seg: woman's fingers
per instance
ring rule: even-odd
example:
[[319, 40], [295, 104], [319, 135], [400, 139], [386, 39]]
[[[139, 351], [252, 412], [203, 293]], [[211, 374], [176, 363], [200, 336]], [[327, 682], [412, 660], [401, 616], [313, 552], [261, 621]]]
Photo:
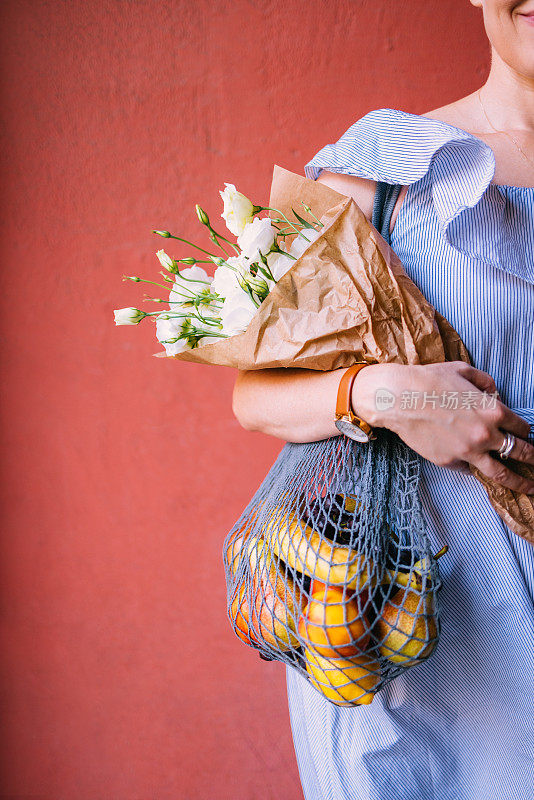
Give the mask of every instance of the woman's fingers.
[[[527, 422], [505, 405], [498, 399], [493, 413], [494, 421], [499, 427], [509, 431], [522, 438], [528, 437], [530, 433], [530, 424]], [[459, 373], [481, 391], [493, 395], [498, 394], [494, 380], [489, 374], [464, 363], [460, 361]]]
[[[508, 457], [534, 466], [534, 446], [529, 443], [522, 438], [514, 437], [514, 444], [512, 449], [508, 455]], [[495, 437], [491, 445], [491, 450], [498, 451], [505, 441], [505, 434], [501, 431], [497, 431]]]
[[530, 432], [530, 425], [525, 420], [502, 403], [498, 403], [497, 406], [494, 420], [498, 426], [498, 427], [508, 431], [523, 439], [529, 436]]
[[460, 364], [458, 371], [460, 375], [470, 382], [481, 391], [491, 394], [495, 394], [497, 391], [494, 380], [491, 375], [467, 364], [463, 362], [459, 362]]
[[465, 461], [457, 460], [447, 465], [447, 468], [470, 476], [471, 472], [469, 466], [469, 462]]
[[470, 462], [488, 477], [505, 487], [517, 492], [528, 494], [534, 494], [534, 481], [528, 479], [516, 474], [506, 467], [503, 461], [495, 459], [488, 454], [483, 454]]

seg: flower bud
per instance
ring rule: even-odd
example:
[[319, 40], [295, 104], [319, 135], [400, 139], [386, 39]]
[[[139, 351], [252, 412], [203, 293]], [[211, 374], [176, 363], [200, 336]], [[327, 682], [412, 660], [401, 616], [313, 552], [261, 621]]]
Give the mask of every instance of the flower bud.
[[242, 290], [248, 293], [249, 289], [248, 283], [243, 273], [237, 272], [235, 277]]
[[187, 258], [178, 259], [178, 263], [190, 265], [188, 266], [194, 266], [197, 262], [196, 258], [190, 257], [185, 257]]
[[257, 296], [261, 300], [265, 299], [269, 293], [269, 287], [267, 283], [263, 278], [258, 275], [254, 276], [250, 273], [248, 273], [243, 276], [246, 283], [250, 288]]
[[227, 228], [236, 236], [241, 235], [246, 225], [251, 221], [254, 214], [262, 208], [253, 205], [250, 200], [236, 189], [235, 185], [226, 183], [224, 191], [219, 191], [224, 203], [224, 210], [221, 216], [225, 221]]
[[133, 307], [114, 310], [114, 320], [116, 325], [137, 325], [147, 314], [140, 310]]
[[204, 210], [197, 204], [196, 207], [196, 212], [200, 222], [204, 225], [210, 227], [210, 221], [208, 216]]
[[152, 232], [164, 238], [170, 238], [171, 236], [170, 232], [169, 231], [165, 231], [153, 230]]
[[214, 264], [218, 267], [225, 265], [225, 261], [222, 257], [214, 256], [210, 256], [210, 257]]
[[169, 256], [162, 248], [156, 254], [159, 260], [161, 265], [170, 272], [174, 274], [178, 273], [179, 269], [176, 261]]
[[129, 280], [133, 282], [140, 282], [141, 279], [139, 277], [135, 276], [128, 276], [124, 275], [123, 278], [123, 280]]

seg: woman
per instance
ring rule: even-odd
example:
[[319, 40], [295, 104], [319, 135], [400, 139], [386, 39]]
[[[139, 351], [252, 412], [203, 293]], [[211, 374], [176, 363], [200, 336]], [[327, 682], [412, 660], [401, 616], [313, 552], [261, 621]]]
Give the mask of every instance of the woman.
[[[349, 128], [336, 144], [324, 147], [306, 167], [306, 174], [353, 198], [371, 219], [376, 180], [403, 186], [390, 223], [391, 243], [409, 275], [430, 302], [452, 323], [469, 349], [474, 368], [461, 363], [422, 366], [372, 365], [359, 372], [352, 391], [353, 411], [373, 426], [390, 428], [424, 458], [421, 496], [435, 550], [447, 542], [450, 554], [442, 562], [442, 640], [432, 658], [393, 681], [369, 705], [345, 710], [329, 703], [295, 671], [287, 669], [288, 694], [295, 747], [306, 800], [525, 800], [534, 796], [534, 729], [531, 722], [534, 694], [534, 552], [531, 545], [511, 533], [491, 507], [482, 487], [465, 469], [469, 462], [506, 487], [534, 494], [534, 483], [511, 472], [498, 452], [534, 465], [534, 449], [528, 441], [534, 412], [534, 0], [470, 0], [481, 9], [492, 50], [491, 72], [482, 89], [452, 104], [420, 116], [384, 109], [370, 113]], [[235, 389], [233, 410], [243, 426], [291, 441], [312, 441], [336, 435], [333, 412], [341, 371], [269, 370], [239, 374]], [[397, 398], [387, 411], [375, 408], [375, 392], [385, 387]], [[425, 397], [470, 398], [470, 402], [424, 402]], [[500, 399], [494, 406], [484, 400], [497, 389]], [[413, 402], [400, 402], [410, 391]]]

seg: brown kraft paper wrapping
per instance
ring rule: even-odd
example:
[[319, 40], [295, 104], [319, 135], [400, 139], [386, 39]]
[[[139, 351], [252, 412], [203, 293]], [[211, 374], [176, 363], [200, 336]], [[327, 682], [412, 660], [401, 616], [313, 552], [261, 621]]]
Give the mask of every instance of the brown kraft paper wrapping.
[[[180, 360], [227, 366], [243, 370], [289, 367], [327, 371], [349, 366], [357, 361], [421, 364], [460, 360], [470, 363], [469, 355], [457, 332], [428, 302], [406, 274], [398, 258], [352, 199], [339, 194], [326, 186], [275, 166], [269, 205], [292, 219], [292, 208], [301, 214], [303, 200], [325, 225], [321, 234], [276, 285], [261, 305], [244, 333], [170, 357]], [[503, 488], [471, 466], [471, 472], [483, 485], [495, 510], [513, 532], [534, 543], [534, 498]], [[534, 477], [534, 469], [509, 461], [522, 474]]]

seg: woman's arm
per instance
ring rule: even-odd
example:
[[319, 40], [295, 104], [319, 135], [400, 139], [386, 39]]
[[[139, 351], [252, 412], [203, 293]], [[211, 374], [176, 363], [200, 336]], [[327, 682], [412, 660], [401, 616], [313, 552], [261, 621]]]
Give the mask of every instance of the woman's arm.
[[338, 386], [343, 370], [320, 372], [312, 370], [283, 368], [252, 371], [239, 373], [234, 389], [233, 400], [233, 411], [240, 424], [248, 430], [260, 431], [287, 441], [299, 442], [316, 441], [340, 434], [334, 424], [333, 410], [335, 406]]
[[[506, 430], [518, 437], [511, 457], [534, 465], [534, 448], [524, 440], [530, 431], [529, 424], [497, 400], [496, 404], [485, 402], [487, 395], [497, 392], [491, 376], [462, 362], [451, 363], [423, 365], [376, 364], [363, 369], [353, 382], [352, 405], [354, 412], [374, 427], [385, 427], [394, 431], [413, 449], [425, 458], [439, 465], [454, 468], [471, 463], [490, 478], [513, 490], [534, 494], [534, 482], [518, 476], [490, 454], [502, 445]], [[337, 391], [343, 370], [325, 372], [297, 369], [273, 369], [243, 372], [239, 374], [234, 388], [233, 409], [238, 420], [246, 429], [259, 431], [293, 442], [317, 441], [338, 434], [334, 419]], [[365, 213], [370, 216], [374, 194], [374, 184], [347, 176], [322, 174], [318, 178], [344, 194], [351, 194]], [[439, 401], [450, 394], [460, 399], [468, 396], [470, 402], [451, 409]], [[386, 409], [377, 407], [376, 398], [378, 390], [387, 390], [394, 402]], [[417, 397], [419, 402], [411, 405], [405, 401], [408, 396]]]
[[[240, 424], [247, 429], [261, 431], [285, 440], [297, 442], [316, 441], [339, 434], [333, 422], [333, 413], [329, 413], [335, 406], [338, 386], [342, 371], [322, 372], [299, 369], [269, 369], [239, 373], [234, 389], [233, 402], [233, 411]], [[375, 182], [348, 175], [333, 173], [323, 170], [317, 178], [317, 183], [324, 183], [341, 194], [352, 197], [367, 217], [371, 219], [376, 186]]]

